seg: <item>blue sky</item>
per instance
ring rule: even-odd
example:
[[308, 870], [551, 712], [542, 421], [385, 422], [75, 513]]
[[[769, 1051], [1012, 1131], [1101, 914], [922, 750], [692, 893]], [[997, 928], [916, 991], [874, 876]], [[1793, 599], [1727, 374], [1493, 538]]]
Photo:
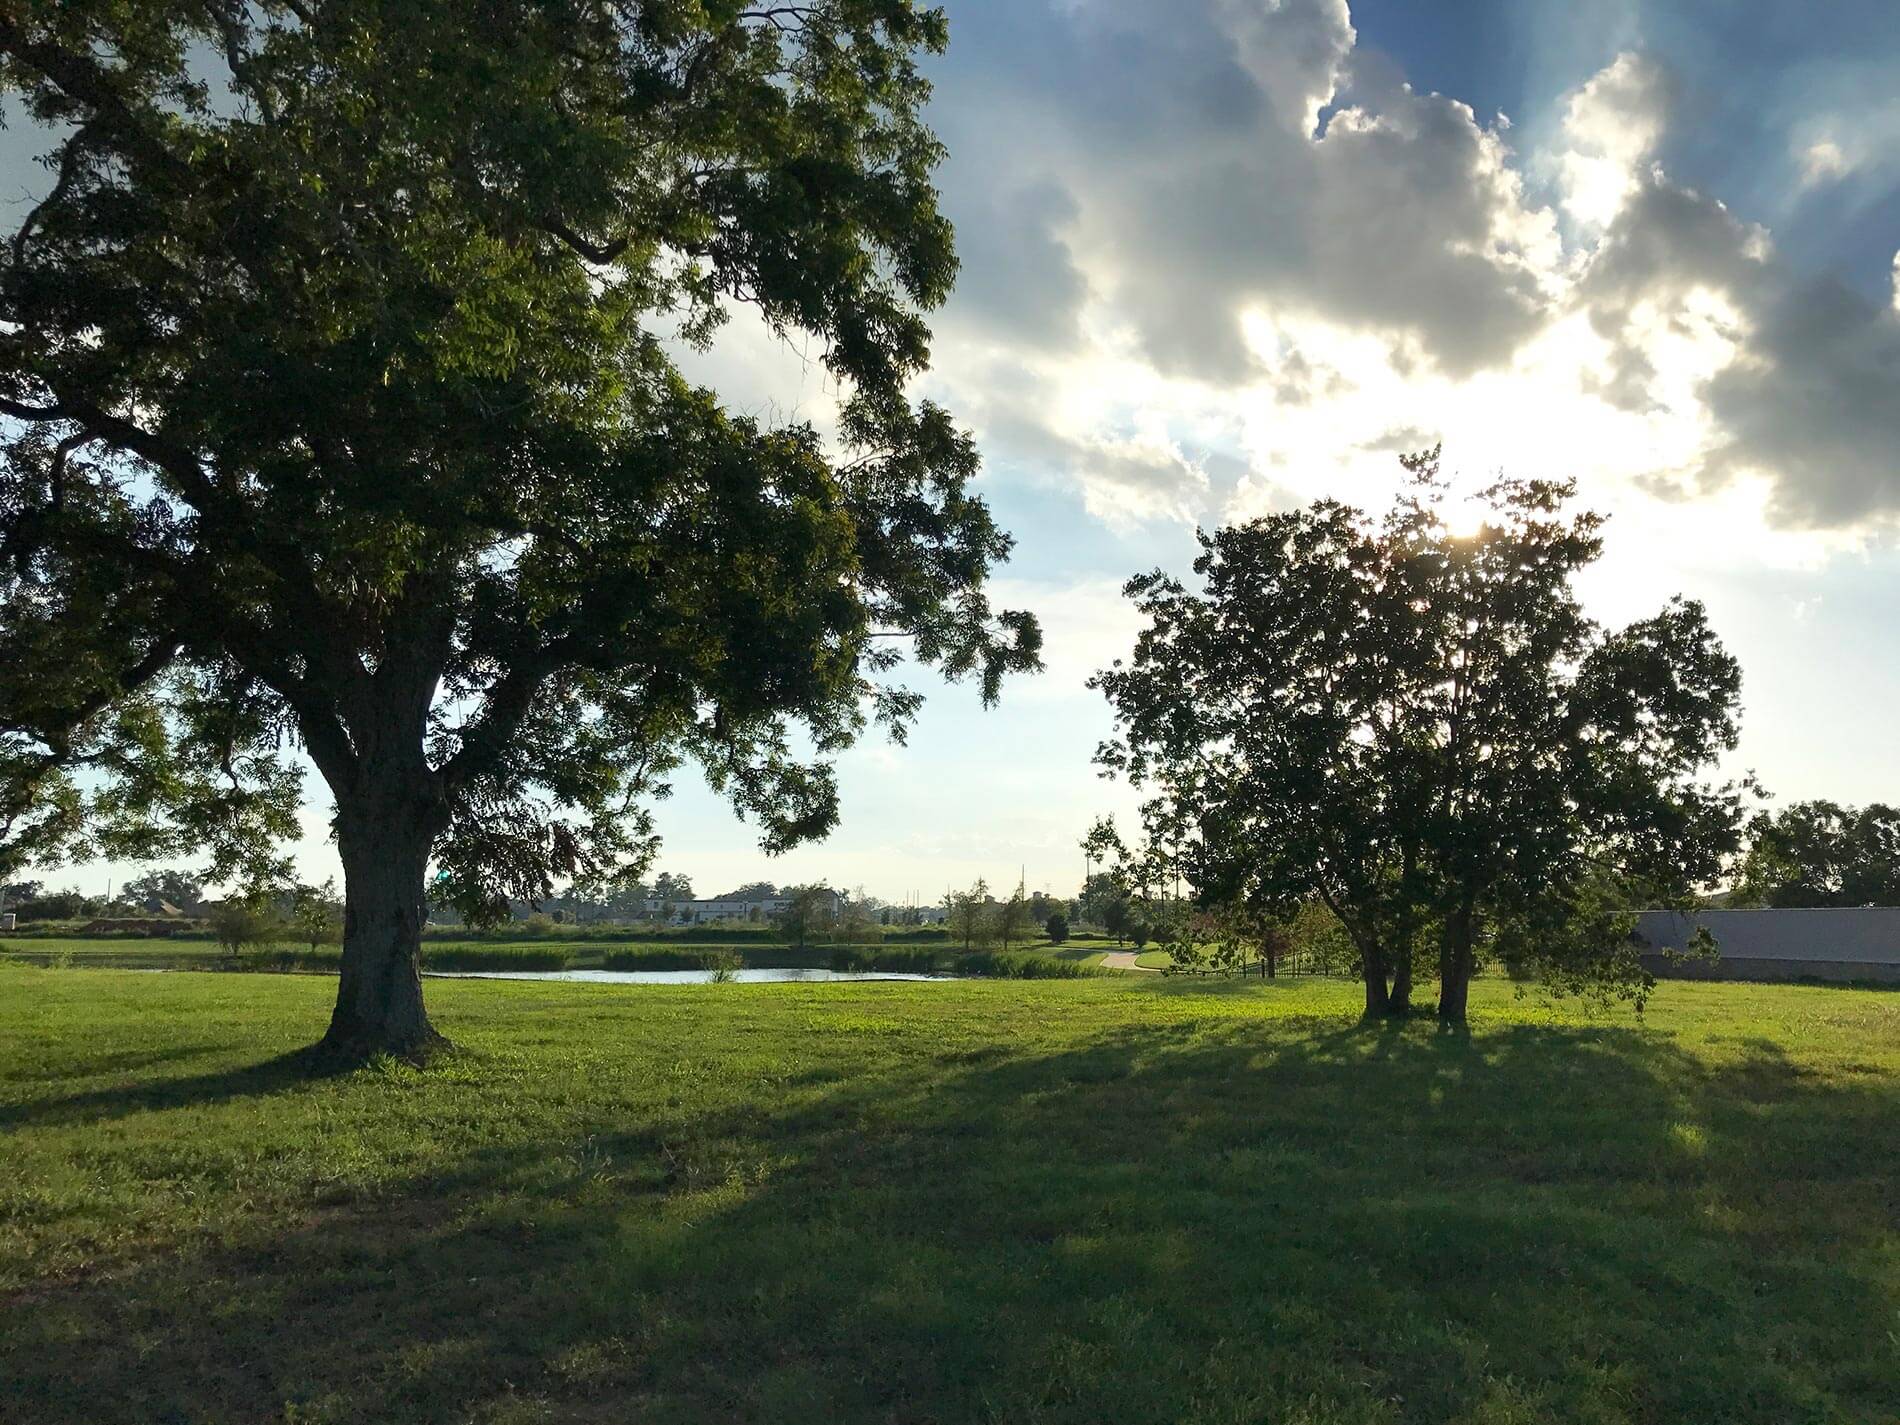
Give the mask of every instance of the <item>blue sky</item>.
[[[936, 62], [933, 120], [950, 151], [940, 182], [964, 261], [958, 292], [938, 316], [934, 371], [919, 390], [948, 404], [980, 438], [986, 495], [1019, 542], [1000, 593], [1044, 616], [1051, 666], [984, 712], [968, 688], [936, 691], [905, 747], [871, 741], [842, 759], [843, 824], [828, 842], [778, 859], [688, 775], [659, 813], [663, 867], [690, 873], [704, 894], [750, 879], [819, 880], [930, 900], [977, 877], [1069, 890], [1081, 873], [1076, 842], [1094, 815], [1132, 805], [1089, 761], [1108, 717], [1082, 680], [1133, 638], [1117, 585], [1142, 568], [1188, 564], [1195, 528], [1331, 495], [1378, 506], [1395, 487], [1397, 451], [1444, 439], [1447, 465], [1475, 483], [1495, 471], [1576, 478], [1585, 501], [1610, 514], [1609, 551], [1586, 594], [1604, 620], [1640, 617], [1676, 591], [1700, 597], [1746, 673], [1743, 744], [1731, 770], [1753, 768], [1782, 799], [1900, 800], [1892, 710], [1900, 706], [1900, 309], [1894, 290], [1900, 214], [1900, 5], [1673, 0], [1197, 0], [948, 0], [953, 46]], [[737, 321], [691, 368], [742, 407], [827, 422], [835, 395], [806, 356]], [[303, 862], [321, 876], [327, 807], [312, 805]]]
[[[952, 50], [938, 65], [934, 119], [951, 152], [941, 181], [966, 265], [958, 294], [941, 316], [933, 393], [971, 421], [986, 451], [986, 493], [1019, 540], [1006, 591], [1044, 614], [1052, 666], [984, 713], [962, 689], [937, 693], [907, 747], [866, 746], [843, 763], [844, 824], [829, 842], [768, 866], [729, 816], [688, 786], [661, 813], [668, 861], [715, 885], [748, 873], [830, 877], [892, 897], [985, 876], [1064, 888], [1080, 874], [1075, 842], [1092, 815], [1131, 805], [1089, 762], [1108, 717], [1081, 681], [1132, 638], [1115, 586], [1133, 571], [1190, 560], [1193, 528], [1329, 494], [1379, 504], [1397, 472], [1390, 448], [1439, 436], [1455, 469], [1576, 477], [1584, 500], [1611, 513], [1610, 551], [1587, 593], [1604, 620], [1638, 617], [1678, 590], [1703, 599], [1746, 672], [1744, 739], [1730, 771], [1756, 770], [1779, 798], [1900, 799], [1890, 710], [1899, 705], [1900, 322], [1892, 286], [1900, 231], [1900, 7], [1776, 3], [1493, 0], [1262, 3], [1258, 0], [952, 0]], [[707, 373], [810, 415], [823, 399], [751, 348]], [[1495, 265], [1468, 257], [1485, 244], [1507, 255]]]

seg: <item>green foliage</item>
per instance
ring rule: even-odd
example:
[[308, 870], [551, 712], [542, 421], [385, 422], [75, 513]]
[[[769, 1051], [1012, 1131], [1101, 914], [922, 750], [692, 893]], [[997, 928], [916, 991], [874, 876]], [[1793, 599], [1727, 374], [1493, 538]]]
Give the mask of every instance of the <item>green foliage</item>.
[[333, 881], [327, 881], [320, 887], [301, 885], [295, 887], [291, 895], [291, 906], [288, 930], [314, 952], [322, 945], [339, 944], [342, 938], [343, 907]]
[[[1031, 948], [1002, 954], [984, 951], [964, 953], [937, 938], [920, 943], [838, 944], [800, 948], [773, 942], [697, 943], [680, 936], [661, 941], [609, 944], [587, 938], [556, 942], [433, 941], [424, 943], [419, 961], [424, 972], [545, 971], [580, 969], [655, 971], [731, 968], [820, 968], [1023, 978], [1093, 972], [1093, 956], [1083, 953], [1065, 956]], [[228, 955], [204, 938], [18, 937], [3, 954], [27, 964], [47, 964], [54, 960], [92, 967], [203, 970], [232, 968]], [[247, 970], [337, 973], [342, 955], [335, 946], [303, 947], [279, 941], [255, 945], [239, 967]]]
[[[1403, 1007], [1420, 938], [1430, 929], [1440, 935], [1440, 1015], [1457, 1023], [1487, 924], [1526, 919], [1549, 929], [1583, 902], [1582, 886], [1607, 867], [1674, 896], [1714, 881], [1736, 844], [1741, 788], [1699, 780], [1720, 753], [1735, 746], [1740, 671], [1709, 630], [1700, 604], [1681, 600], [1619, 632], [1601, 629], [1581, 611], [1571, 581], [1601, 553], [1597, 515], [1565, 515], [1570, 485], [1504, 479], [1483, 493], [1488, 519], [1476, 535], [1454, 536], [1441, 515], [1445, 492], [1435, 451], [1405, 460], [1414, 484], [1382, 522], [1332, 500], [1202, 535], [1198, 592], [1159, 570], [1126, 586], [1145, 622], [1131, 661], [1096, 676], [1117, 717], [1116, 736], [1099, 751], [1101, 764], [1146, 789], [1147, 855], [1182, 867], [1201, 902], [1284, 919], [1316, 897], [1332, 911], [1359, 954], [1370, 1014]], [[1605, 973], [1629, 962], [1606, 953]]]
[[92, 900], [77, 890], [68, 890], [43, 894], [34, 898], [9, 903], [8, 909], [12, 910], [21, 924], [31, 921], [54, 920], [73, 920], [84, 916]]
[[931, 974], [944, 972], [952, 953], [942, 947], [862, 947], [840, 946], [831, 950], [828, 962], [830, 968], [840, 972], [883, 971], [901, 973]]
[[1290, 952], [1299, 958], [1301, 968], [1321, 974], [1357, 974], [1360, 968], [1358, 953], [1337, 917], [1322, 903], [1316, 900], [1308, 900], [1302, 904], [1290, 923]]
[[812, 937], [828, 931], [834, 923], [835, 894], [823, 884], [812, 883], [788, 888], [785, 894], [789, 904], [776, 918], [780, 933], [798, 947], [804, 947]]
[[1163, 938], [1169, 955], [1168, 968], [1177, 973], [1213, 973], [1229, 976], [1263, 966], [1275, 974], [1295, 943], [1292, 927], [1276, 917], [1258, 914], [1240, 906], [1227, 905], [1178, 915]]
[[193, 872], [157, 869], [125, 882], [120, 893], [128, 903], [138, 906], [151, 899], [160, 899], [188, 912], [202, 903], [204, 888], [201, 880]]
[[1023, 889], [1020, 885], [1007, 900], [996, 906], [993, 913], [994, 935], [999, 940], [1004, 951], [1008, 951], [1012, 943], [1023, 939], [1029, 932], [1032, 921], [1028, 901]]
[[1119, 865], [1127, 860], [1127, 850], [1111, 817], [1098, 817], [1080, 843], [1087, 862]]
[[1863, 808], [1843, 807], [1827, 800], [1793, 803], [1777, 813], [1760, 812], [1750, 821], [1748, 844], [1735, 894], [1736, 903], [1769, 907], [1880, 906], [1900, 905], [1900, 810], [1876, 802]]
[[694, 950], [650, 945], [646, 946], [617, 948], [604, 951], [600, 959], [600, 968], [615, 970], [676, 970], [710, 968], [710, 956], [734, 953], [727, 947]]
[[957, 956], [948, 963], [954, 973], [967, 976], [1029, 980], [1090, 978], [1102, 973], [1094, 964], [1028, 951], [979, 950]]
[[761, 881], [746, 883], [719, 897], [719, 899], [744, 901], [776, 899], [781, 893], [775, 883]]
[[960, 942], [965, 951], [993, 943], [997, 928], [993, 901], [986, 878], [980, 878], [966, 891], [948, 895], [947, 924], [952, 941]]
[[918, 974], [943, 974], [962, 977], [1016, 979], [1065, 979], [1086, 978], [1103, 973], [1093, 964], [1030, 950], [1009, 951], [988, 949], [963, 951], [952, 948], [896, 947], [859, 948], [841, 947], [832, 951], [831, 968], [841, 971], [877, 971]]
[[655, 878], [652, 885], [652, 898], [668, 904], [675, 904], [696, 899], [689, 876], [662, 871]]
[[572, 953], [567, 947], [514, 945], [477, 946], [429, 945], [422, 950], [421, 961], [424, 970], [447, 971], [518, 971], [561, 970], [569, 967]]
[[1108, 920], [1113, 913], [1110, 908], [1117, 901], [1126, 901], [1129, 892], [1119, 875], [1112, 871], [1104, 870], [1089, 873], [1075, 907], [1075, 920], [1109, 928]]
[[[970, 488], [978, 454], [945, 410], [907, 396], [929, 355], [925, 313], [948, 294], [956, 259], [930, 176], [942, 149], [924, 124], [921, 58], [945, 44], [944, 16], [902, 0], [831, 0], [758, 11], [689, 1], [493, 5], [93, 4], [24, 0], [0, 18], [0, 86], [49, 150], [49, 189], [0, 248], [0, 545], [0, 871], [59, 856], [206, 857], [212, 878], [273, 879], [302, 794], [291, 749], [307, 751], [333, 794], [349, 893], [369, 867], [438, 865], [437, 893], [480, 923], [569, 879], [607, 887], [637, 876], [655, 846], [647, 804], [687, 758], [780, 850], [828, 831], [838, 815], [831, 759], [875, 721], [901, 734], [921, 699], [888, 678], [906, 654], [995, 698], [1005, 673], [1038, 666], [1035, 620], [990, 608], [984, 585], [1011, 543]], [[843, 395], [836, 447], [806, 423], [769, 427], [683, 379], [668, 339], [705, 342], [737, 305], [777, 332], [809, 338]]]
[[283, 926], [261, 897], [234, 895], [226, 898], [210, 909], [207, 920], [217, 942], [234, 960], [246, 949], [258, 948], [278, 937]]
[[1065, 943], [1069, 937], [1069, 924], [1067, 916], [1060, 911], [1049, 916], [1045, 923], [1045, 933], [1050, 943], [1059, 945]]

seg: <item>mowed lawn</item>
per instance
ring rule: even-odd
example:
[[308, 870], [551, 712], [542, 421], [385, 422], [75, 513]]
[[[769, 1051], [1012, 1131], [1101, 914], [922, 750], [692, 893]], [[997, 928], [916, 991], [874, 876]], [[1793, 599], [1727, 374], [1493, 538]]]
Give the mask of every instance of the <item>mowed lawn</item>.
[[431, 981], [432, 1010], [464, 1052], [425, 1072], [396, 1066], [311, 1081], [280, 1058], [320, 1032], [335, 985], [322, 977], [46, 970], [0, 965], [0, 1419], [11, 1421], [532, 1421], [1883, 1422], [1900, 1420], [1900, 994], [1803, 987], [1664, 985], [1644, 1019], [1554, 1011], [1482, 983], [1469, 1041], [1437, 1037], [1429, 1023], [1361, 1030], [1345, 983], [1187, 984], [1152, 976], [1085, 981], [658, 987]]

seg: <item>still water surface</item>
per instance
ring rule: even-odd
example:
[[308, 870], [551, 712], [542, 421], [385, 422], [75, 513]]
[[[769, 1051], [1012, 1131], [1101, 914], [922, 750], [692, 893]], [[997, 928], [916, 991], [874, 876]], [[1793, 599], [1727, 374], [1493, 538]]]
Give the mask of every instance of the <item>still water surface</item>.
[[[431, 977], [583, 982], [609, 984], [702, 984], [714, 982], [716, 972], [708, 969], [629, 971], [583, 969], [551, 971], [478, 971], [470, 972], [424, 971]], [[726, 972], [727, 980], [742, 983], [864, 981], [948, 981], [965, 977], [877, 971], [842, 972], [824, 968], [743, 968]]]

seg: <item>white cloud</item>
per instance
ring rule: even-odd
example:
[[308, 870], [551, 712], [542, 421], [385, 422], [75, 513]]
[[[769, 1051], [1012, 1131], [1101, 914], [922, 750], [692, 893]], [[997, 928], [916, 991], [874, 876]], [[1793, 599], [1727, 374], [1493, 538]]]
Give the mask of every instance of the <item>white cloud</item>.
[[[1391, 64], [1361, 49], [1340, 0], [1007, 0], [984, 20], [1008, 40], [939, 90], [950, 153], [944, 189], [968, 265], [964, 287], [942, 319], [930, 388], [977, 430], [993, 478], [1059, 485], [1116, 530], [1154, 525], [1155, 562], [1180, 563], [1185, 524], [1236, 518], [1328, 495], [1378, 508], [1402, 478], [1394, 453], [1444, 441], [1450, 469], [1469, 488], [1500, 472], [1577, 479], [1584, 502], [1612, 517], [1605, 555], [1584, 579], [1592, 611], [1612, 622], [1647, 614], [1672, 592], [1730, 591], [1731, 607], [1760, 614], [1759, 585], [1800, 588], [1878, 538], [1900, 505], [1900, 254], [1892, 290], [1868, 294], [1805, 280], [1752, 217], [1779, 211], [1759, 194], [1700, 192], [1667, 170], [1677, 87], [1658, 60], [1631, 49], [1514, 128], [1447, 96], [1415, 92]], [[1063, 866], [1087, 807], [1123, 792], [1096, 782], [1085, 758], [1104, 710], [1080, 688], [1088, 675], [1129, 650], [1135, 631], [1116, 569], [1066, 582], [1006, 577], [995, 596], [1043, 616], [1049, 672], [1011, 687], [1004, 706], [1063, 750], [968, 753], [957, 779], [1061, 802], [1046, 826], [930, 826], [910, 845], [891, 827], [865, 856], [951, 862], [936, 879], [998, 873], [997, 861]], [[1879, 105], [1854, 104], [1782, 124], [1783, 187], [1833, 185], [1814, 201], [1846, 203], [1889, 165], [1881, 137], [1900, 130]], [[764, 368], [742, 352], [731, 374], [747, 379]], [[1738, 643], [1760, 632], [1746, 616], [1733, 631]]]
[[[1079, 72], [1140, 70], [1157, 102], [1140, 129], [1106, 134], [1092, 88], [1036, 96], [1049, 136], [1036, 161], [1064, 171], [1058, 288], [1073, 300], [1072, 341], [1027, 358], [1006, 326], [965, 328], [938, 366], [993, 454], [1055, 473], [1105, 522], [1192, 521], [1339, 491], [1371, 500], [1395, 479], [1392, 431], [1430, 432], [1465, 469], [1577, 474], [1595, 502], [1714, 505], [1754, 547], [1809, 547], [1776, 531], [1834, 530], [1843, 544], [1900, 510], [1900, 338], [1892, 311], [1836, 286], [1804, 284], [1776, 253], [1770, 234], [1660, 167], [1674, 85], [1655, 59], [1626, 51], [1561, 100], [1552, 150], [1523, 157], [1461, 102], [1412, 90], [1388, 65], [1359, 53], [1343, 8], [1326, 0], [1287, 0], [1275, 6], [1196, 0], [1163, 13], [1133, 0], [1092, 0], [1072, 8]], [[1521, 176], [1528, 166], [1554, 175], [1556, 208], [1539, 203]], [[1014, 118], [1007, 100], [990, 106], [999, 123]]]
[[1613, 222], [1636, 190], [1642, 168], [1655, 151], [1663, 133], [1667, 103], [1667, 85], [1657, 64], [1635, 52], [1624, 52], [1568, 98], [1562, 128], [1569, 147], [1560, 160], [1564, 208], [1575, 220], [1600, 230]]
[[1891, 61], [1883, 58], [1867, 65], [1834, 70], [1807, 82], [1797, 102], [1806, 112], [1789, 123], [1789, 153], [1793, 169], [1791, 177], [1797, 193], [1826, 187], [1851, 210], [1882, 200], [1900, 167], [1900, 97], [1895, 97]]
[[1811, 186], [1837, 180], [1851, 171], [1855, 165], [1832, 138], [1814, 141], [1799, 152], [1798, 158], [1803, 186]]
[[1044, 630], [1044, 673], [1011, 689], [1010, 697], [1039, 701], [1061, 701], [1077, 697], [1096, 698], [1085, 689], [1088, 678], [1131, 654], [1141, 623], [1129, 601], [1122, 596], [1122, 579], [1096, 575], [1067, 582], [1039, 581], [1006, 574], [994, 583], [994, 597], [1004, 605], [1034, 610]]

